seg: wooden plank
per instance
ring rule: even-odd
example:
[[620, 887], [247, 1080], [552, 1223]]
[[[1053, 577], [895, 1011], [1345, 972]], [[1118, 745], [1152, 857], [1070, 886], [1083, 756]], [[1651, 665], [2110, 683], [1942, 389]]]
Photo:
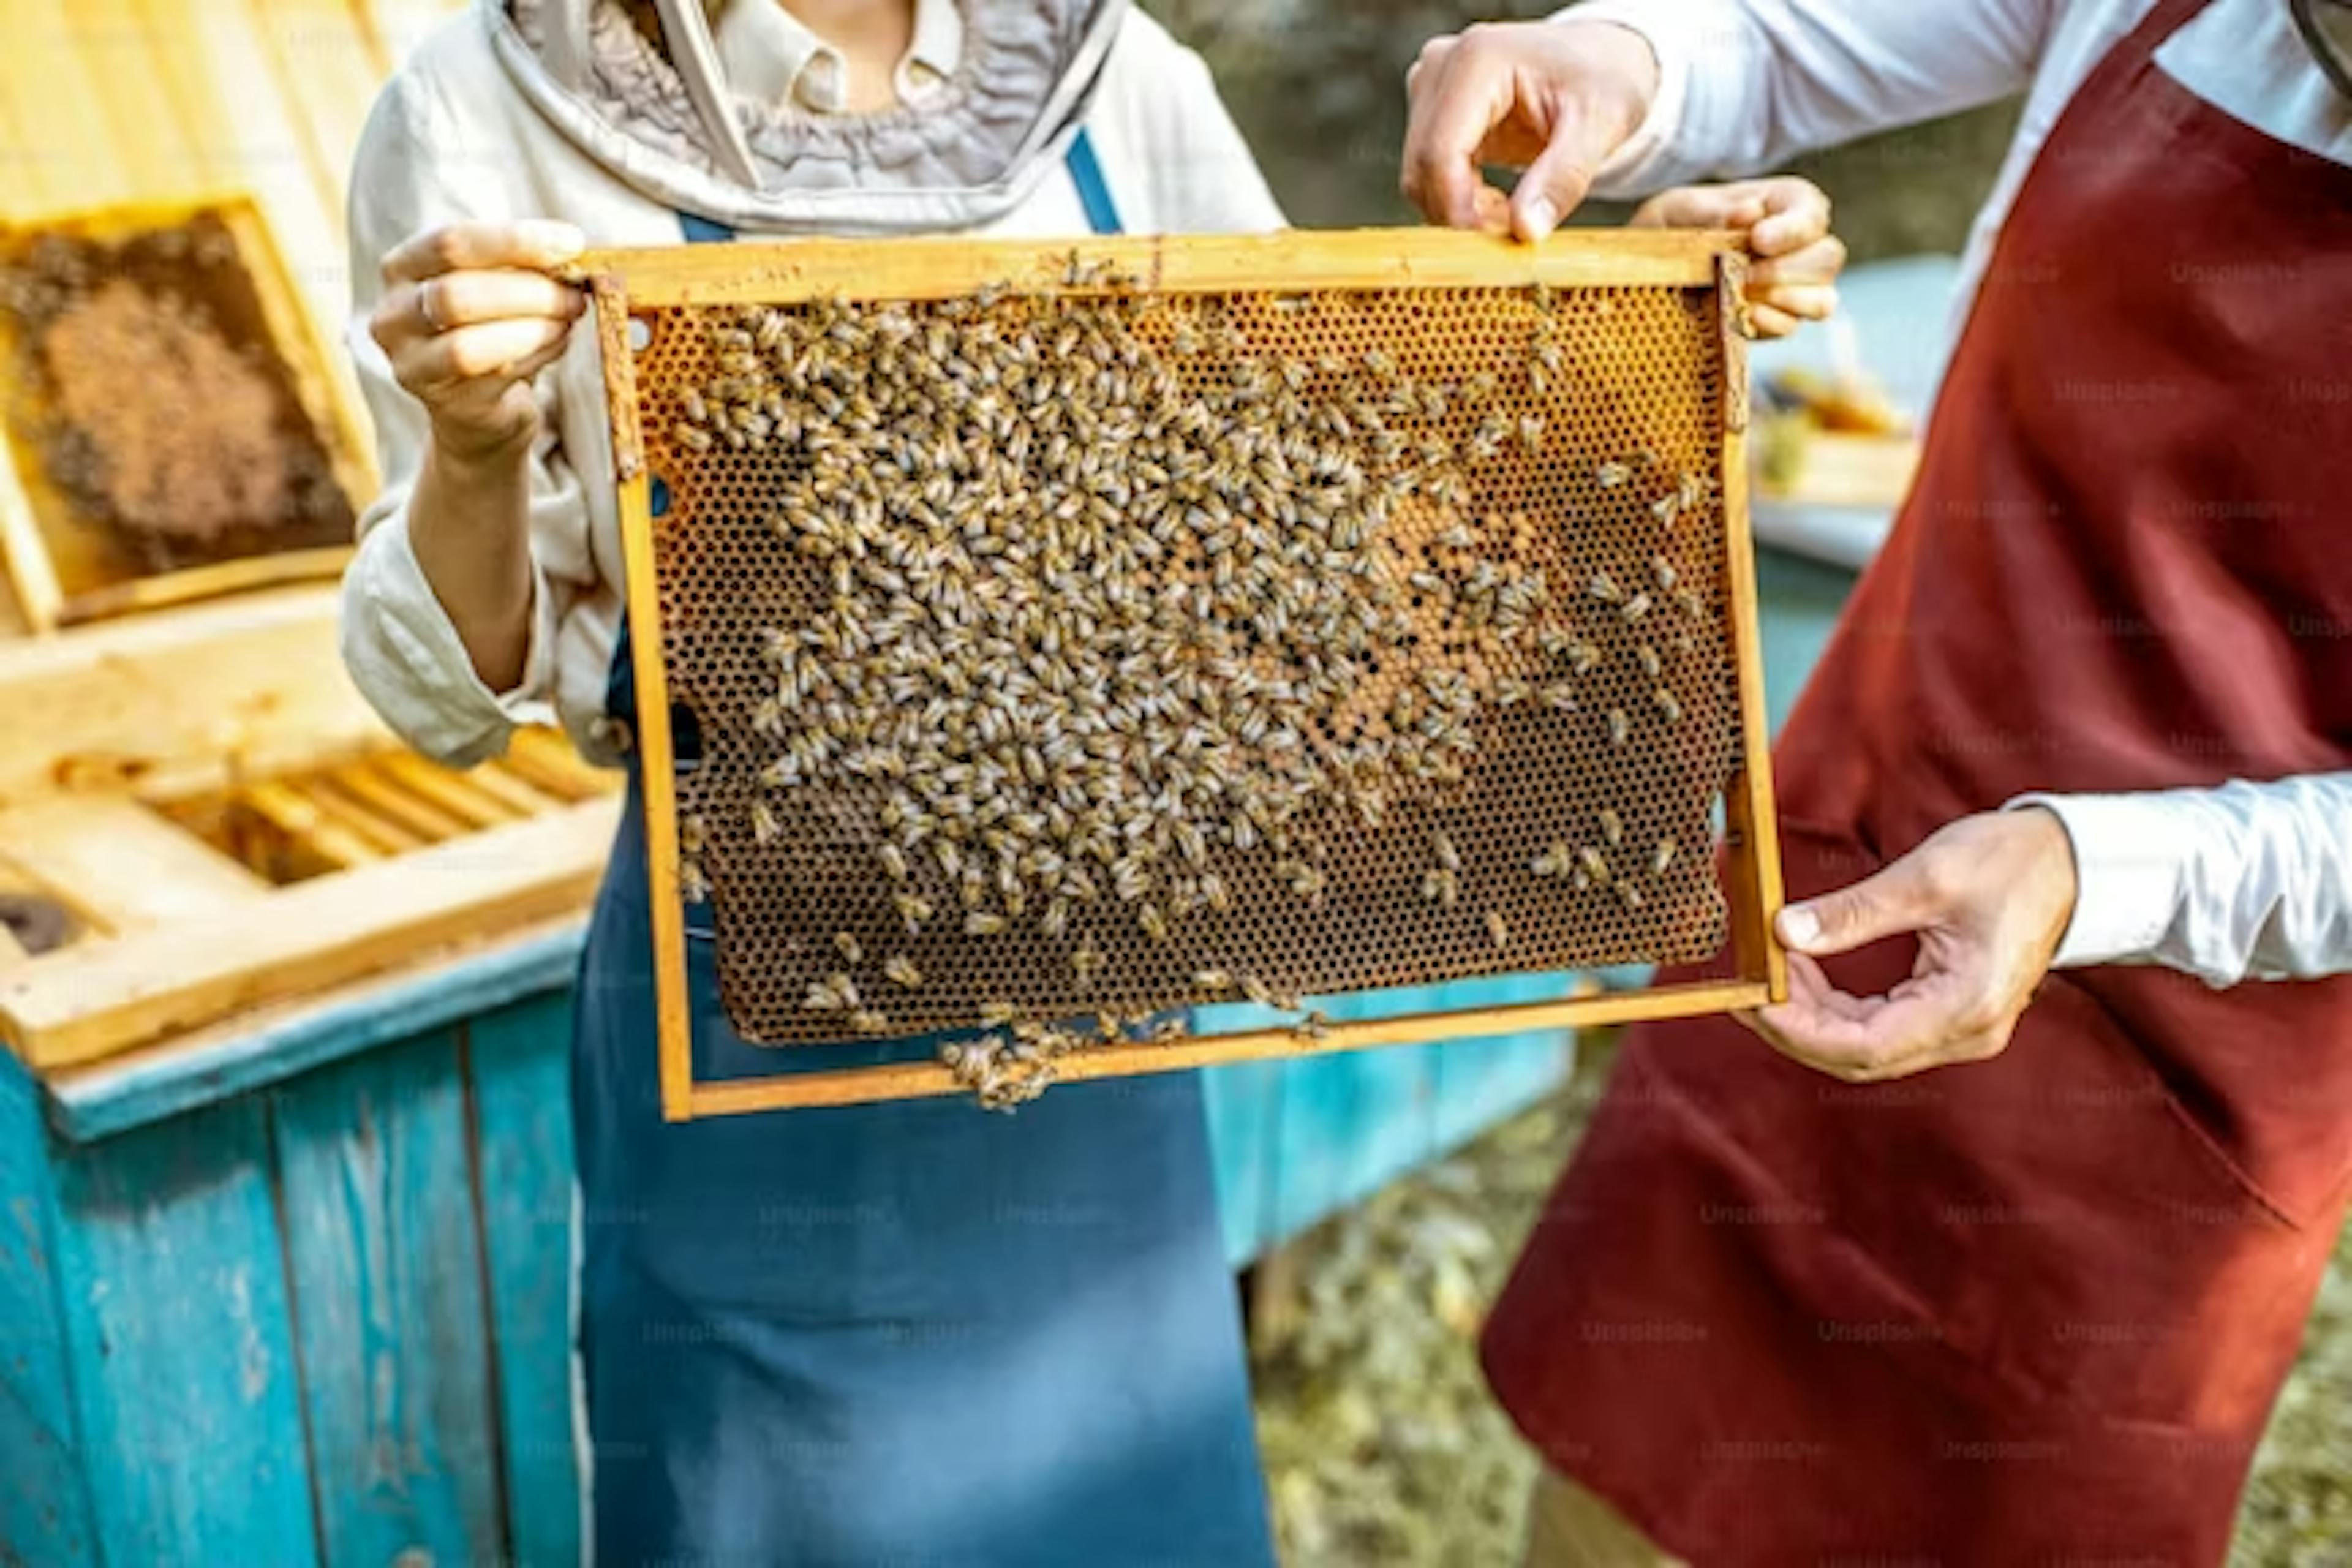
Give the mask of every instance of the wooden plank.
[[[64, 600], [57, 611], [57, 624], [79, 624], [290, 584], [339, 579], [353, 553], [350, 547], [334, 546], [251, 556], [111, 584], [78, 593]], [[352, 491], [355, 507], [365, 505], [366, 491]]]
[[[186, 65], [191, 79], [210, 96], [208, 160], [257, 195], [313, 322], [332, 332], [344, 320], [351, 300], [340, 172], [329, 190], [315, 180], [308, 130], [247, 5], [236, 0], [144, 0], [150, 26]], [[348, 395], [350, 371], [338, 361], [331, 368], [345, 379]]]
[[471, 832], [476, 825], [465, 816], [446, 810], [426, 796], [409, 791], [370, 764], [362, 763], [341, 768], [331, 776], [334, 786], [426, 842], [438, 842]]
[[0, 646], [0, 807], [105, 784], [121, 784], [170, 773], [181, 789], [219, 788], [383, 742], [385, 730], [345, 675], [337, 647], [337, 594], [321, 585], [190, 607], [169, 616], [140, 617]]
[[442, 1033], [303, 1078], [278, 1094], [273, 1123], [286, 1256], [323, 1555], [330, 1564], [390, 1564], [412, 1553], [429, 1563], [477, 1563], [502, 1558], [491, 1387], [468, 1121], [457, 1039]]
[[203, 190], [224, 190], [242, 184], [217, 87], [205, 69], [193, 13], [216, 9], [212, 0], [192, 6], [184, 0], [114, 0], [123, 12], [123, 25], [135, 29], [145, 47], [153, 79], [153, 89], [177, 128], [180, 155], [186, 161], [191, 185]]
[[247, 1099], [161, 1124], [100, 1147], [77, 1151], [58, 1162], [58, 1265], [100, 1558], [108, 1563], [263, 1563], [304, 1568], [318, 1563], [297, 1365], [272, 1186], [266, 1101]]
[[328, 816], [306, 797], [282, 784], [261, 784], [240, 788], [233, 797], [235, 804], [247, 810], [284, 836], [298, 849], [341, 869], [384, 859], [384, 851]]
[[288, 787], [328, 820], [362, 839], [381, 855], [394, 858], [425, 847], [431, 840], [349, 794], [331, 778], [315, 776], [288, 781]]
[[48, 631], [60, 622], [64, 595], [28, 495], [21, 480], [10, 444], [0, 439], [0, 569], [5, 569], [15, 615], [26, 630]]
[[408, 751], [398, 751], [377, 759], [373, 765], [398, 787], [407, 791], [472, 828], [488, 828], [535, 814], [528, 809], [519, 810], [503, 795], [481, 786], [481, 779], [438, 766]]
[[354, 26], [348, 0], [245, 0], [245, 25], [263, 53], [277, 98], [284, 105], [321, 207], [328, 212], [341, 213], [352, 157], [382, 76], [371, 60], [367, 44]]
[[591, 251], [576, 264], [579, 276], [618, 279], [632, 307], [793, 301], [829, 296], [897, 300], [946, 299], [997, 282], [1084, 294], [1105, 292], [1100, 287], [1063, 289], [1062, 279], [1074, 255], [1083, 264], [1106, 263], [1157, 293], [1464, 287], [1711, 286], [1716, 280], [1715, 258], [1741, 244], [1738, 236], [1701, 230], [1563, 229], [1540, 247], [1454, 230], [1395, 228], [1347, 231], [1293, 230], [1266, 235], [1108, 237], [1073, 243], [965, 238], [832, 239]]
[[560, 1568], [582, 1561], [581, 1482], [572, 1437], [572, 1367], [570, 1316], [574, 1160], [570, 1094], [572, 997], [562, 994], [541, 996], [478, 1019], [467, 1029], [467, 1051], [474, 1100], [480, 1214], [497, 1375], [511, 1561], [536, 1568]]
[[226, 855], [131, 798], [110, 797], [59, 797], [0, 814], [0, 856], [103, 932], [120, 932], [181, 921], [205, 921], [254, 903], [271, 893], [270, 885]]
[[683, 1121], [695, 1114], [691, 1049], [691, 998], [687, 976], [675, 782], [675, 756], [665, 667], [649, 480], [644, 470], [635, 425], [634, 362], [625, 347], [625, 313], [612, 286], [601, 282], [594, 292], [600, 339], [605, 352], [607, 388], [612, 403], [629, 627], [648, 872], [649, 918], [656, 995], [658, 1073], [665, 1120]]
[[482, 763], [465, 774], [467, 784], [496, 799], [519, 816], [529, 817], [562, 808], [564, 799], [545, 794], [509, 770], [498, 761]]
[[1757, 484], [1774, 501], [1799, 507], [1848, 507], [1891, 514], [1907, 497], [1922, 456], [1916, 437], [1815, 430], [1801, 416], [1787, 415], [1766, 420], [1759, 428], [1763, 455]]
[[126, 159], [102, 109], [104, 84], [92, 77], [72, 29], [73, 0], [0, 0], [0, 37], [8, 40], [0, 52], [0, 97], [8, 103], [7, 117], [20, 139], [11, 142], [0, 197], [6, 216], [21, 217], [68, 203], [83, 205], [127, 198], [137, 194], [126, 174]]
[[[1255, 1060], [1302, 1058], [1381, 1047], [1713, 1015], [1760, 1006], [1769, 998], [1762, 983], [1723, 983], [1680, 985], [1529, 1004], [1468, 1014], [1334, 1023], [1319, 1039], [1285, 1028], [1205, 1038], [1097, 1047], [1073, 1054], [1059, 1063], [1063, 1080], [1080, 1081]], [[929, 1063], [905, 1063], [855, 1069], [788, 1074], [764, 1079], [691, 1083], [688, 1110], [694, 1117], [966, 1093], [947, 1068]]]
[[593, 766], [582, 758], [564, 736], [552, 731], [527, 727], [514, 731], [503, 761], [509, 770], [528, 781], [535, 788], [562, 801], [578, 802], [610, 795], [620, 785], [620, 773]]
[[1727, 258], [1718, 298], [1724, 326], [1726, 423], [1720, 479], [1725, 516], [1728, 614], [1738, 693], [1741, 766], [1726, 789], [1727, 831], [1732, 852], [1727, 858], [1726, 891], [1731, 909], [1734, 956], [1740, 975], [1763, 982], [1773, 1003], [1786, 1000], [1787, 959], [1771, 925], [1784, 900], [1770, 764], [1770, 721], [1764, 680], [1756, 556], [1750, 521], [1747, 344], [1748, 329], [1743, 298], [1737, 289], [1745, 269]]
[[[49, 173], [40, 162], [34, 129], [19, 125], [16, 121], [16, 108], [9, 92], [0, 89], [0, 149], [5, 149], [5, 162], [0, 162], [0, 221], [48, 206], [54, 198], [49, 194]], [[0, 0], [0, 22], [5, 22], [13, 11], [14, 0]]]
[[56, 1228], [50, 1142], [40, 1113], [37, 1088], [16, 1064], [0, 1059], [0, 1561], [74, 1568], [98, 1563], [90, 1491], [74, 1415], [72, 1377], [55, 1263]]
[[299, 1077], [325, 1066], [572, 984], [576, 973], [586, 922], [575, 916], [538, 923], [488, 947], [426, 962], [338, 991], [331, 997], [282, 1002], [173, 1038], [167, 1044], [44, 1075], [51, 1122], [61, 1138], [90, 1143]]
[[173, 195], [202, 185], [205, 174], [190, 143], [189, 126], [182, 121], [150, 47], [137, 0], [72, 0], [62, 27], [94, 90], [94, 102], [108, 127], [120, 176], [127, 192], [148, 197]]
[[373, 868], [280, 889], [230, 931], [180, 925], [81, 945], [16, 966], [0, 978], [0, 1036], [37, 1068], [82, 1062], [212, 1022], [263, 1002], [310, 994], [417, 959], [431, 949], [482, 939], [529, 922], [577, 911], [593, 896], [618, 818], [617, 800], [579, 805], [557, 816], [467, 837]]

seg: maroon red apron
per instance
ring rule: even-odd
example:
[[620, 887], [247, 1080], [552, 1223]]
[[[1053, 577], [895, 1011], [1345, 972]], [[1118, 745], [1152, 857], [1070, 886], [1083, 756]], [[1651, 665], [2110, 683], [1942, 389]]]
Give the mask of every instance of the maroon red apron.
[[[2247, 1467], [2343, 1218], [2352, 1166], [2352, 980], [2211, 989], [2165, 970], [2113, 968], [2053, 975], [1998, 1060], [1874, 1088], [1847, 1087], [1785, 1061], [1727, 1020], [1649, 1028], [1628, 1042], [1602, 1110], [1486, 1329], [1486, 1363], [1502, 1401], [1554, 1465], [1612, 1500], [1664, 1547], [1704, 1563], [2220, 1562]], [[1916, 491], [1856, 596], [1778, 750], [1792, 897], [1851, 884], [1948, 822], [2030, 790], [2120, 791], [2352, 768], [2352, 171], [2288, 147], [2199, 100], [2156, 68], [2153, 52], [2203, 1], [2166, 0], [2085, 83], [2040, 156], [2009, 220], [1943, 390]], [[1847, 990], [1882, 992], [1909, 971], [1908, 942], [1827, 964]]]

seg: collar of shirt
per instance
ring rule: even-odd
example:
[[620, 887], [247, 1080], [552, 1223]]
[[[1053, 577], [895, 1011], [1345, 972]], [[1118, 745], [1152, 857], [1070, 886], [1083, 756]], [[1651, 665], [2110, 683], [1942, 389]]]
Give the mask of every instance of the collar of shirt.
[[[779, 0], [733, 0], [722, 7], [714, 32], [718, 51], [732, 91], [763, 105], [789, 105], [817, 113], [841, 113], [845, 96], [845, 66], [839, 51], [790, 13]], [[964, 26], [958, 0], [918, 0], [910, 48], [894, 69], [894, 85], [901, 103], [914, 108], [942, 90], [961, 59]]]

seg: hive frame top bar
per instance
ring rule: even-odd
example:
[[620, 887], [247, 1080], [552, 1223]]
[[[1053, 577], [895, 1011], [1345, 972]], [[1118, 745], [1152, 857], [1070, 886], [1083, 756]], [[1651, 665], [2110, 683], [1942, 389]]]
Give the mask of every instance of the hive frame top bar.
[[[1143, 292], [1184, 293], [1246, 290], [1488, 287], [1713, 287], [1720, 257], [1745, 252], [1742, 236], [1716, 230], [1570, 229], [1538, 246], [1463, 231], [1384, 229], [1053, 240], [976, 240], [965, 238], [788, 239], [741, 245], [595, 250], [584, 254], [571, 269], [576, 276], [617, 278], [632, 306], [653, 308], [742, 303], [783, 304], [830, 297], [908, 300], [954, 298], [995, 284], [1061, 293], [1111, 292], [1106, 285], [1069, 284], [1063, 270], [1073, 257], [1086, 266], [1107, 263]], [[772, 259], [749, 265], [744, 253], [756, 248]]]

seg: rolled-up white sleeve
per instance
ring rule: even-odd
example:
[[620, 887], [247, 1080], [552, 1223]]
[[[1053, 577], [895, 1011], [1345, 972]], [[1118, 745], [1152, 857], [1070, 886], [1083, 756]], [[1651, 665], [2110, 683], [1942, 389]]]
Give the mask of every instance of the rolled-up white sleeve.
[[1600, 172], [1597, 192], [1612, 199], [1642, 195], [1675, 184], [1766, 169], [1799, 153], [1996, 100], [2029, 85], [2061, 0], [1589, 0], [1558, 14], [1558, 19], [1613, 22], [1644, 37], [1659, 61], [1660, 89], [1646, 121]]
[[2115, 963], [2163, 964], [2221, 987], [2245, 979], [2283, 980], [2352, 973], [2352, 773], [2297, 776], [2263, 784], [2233, 782], [2221, 787], [2116, 795], [2030, 795], [2010, 803], [2011, 809], [2039, 805], [2059, 816], [2073, 844], [2078, 872], [2077, 908], [2053, 963], [2060, 968]]
[[530, 637], [523, 675], [513, 690], [494, 693], [479, 678], [461, 638], [417, 561], [409, 538], [408, 502], [429, 445], [429, 422], [421, 405], [399, 386], [367, 323], [385, 287], [375, 262], [401, 241], [427, 227], [469, 219], [512, 218], [478, 158], [468, 157], [424, 85], [404, 75], [394, 79], [372, 113], [354, 163], [350, 218], [354, 296], [349, 343], [373, 422], [384, 489], [359, 519], [360, 545], [342, 584], [341, 653], [356, 686], [396, 733], [422, 752], [461, 766], [499, 754], [515, 727], [552, 719], [558, 619], [585, 586], [550, 572], [549, 561], [584, 560], [589, 514], [584, 491], [559, 449], [551, 371], [538, 382], [542, 434], [534, 455], [530, 521], [534, 565]]

